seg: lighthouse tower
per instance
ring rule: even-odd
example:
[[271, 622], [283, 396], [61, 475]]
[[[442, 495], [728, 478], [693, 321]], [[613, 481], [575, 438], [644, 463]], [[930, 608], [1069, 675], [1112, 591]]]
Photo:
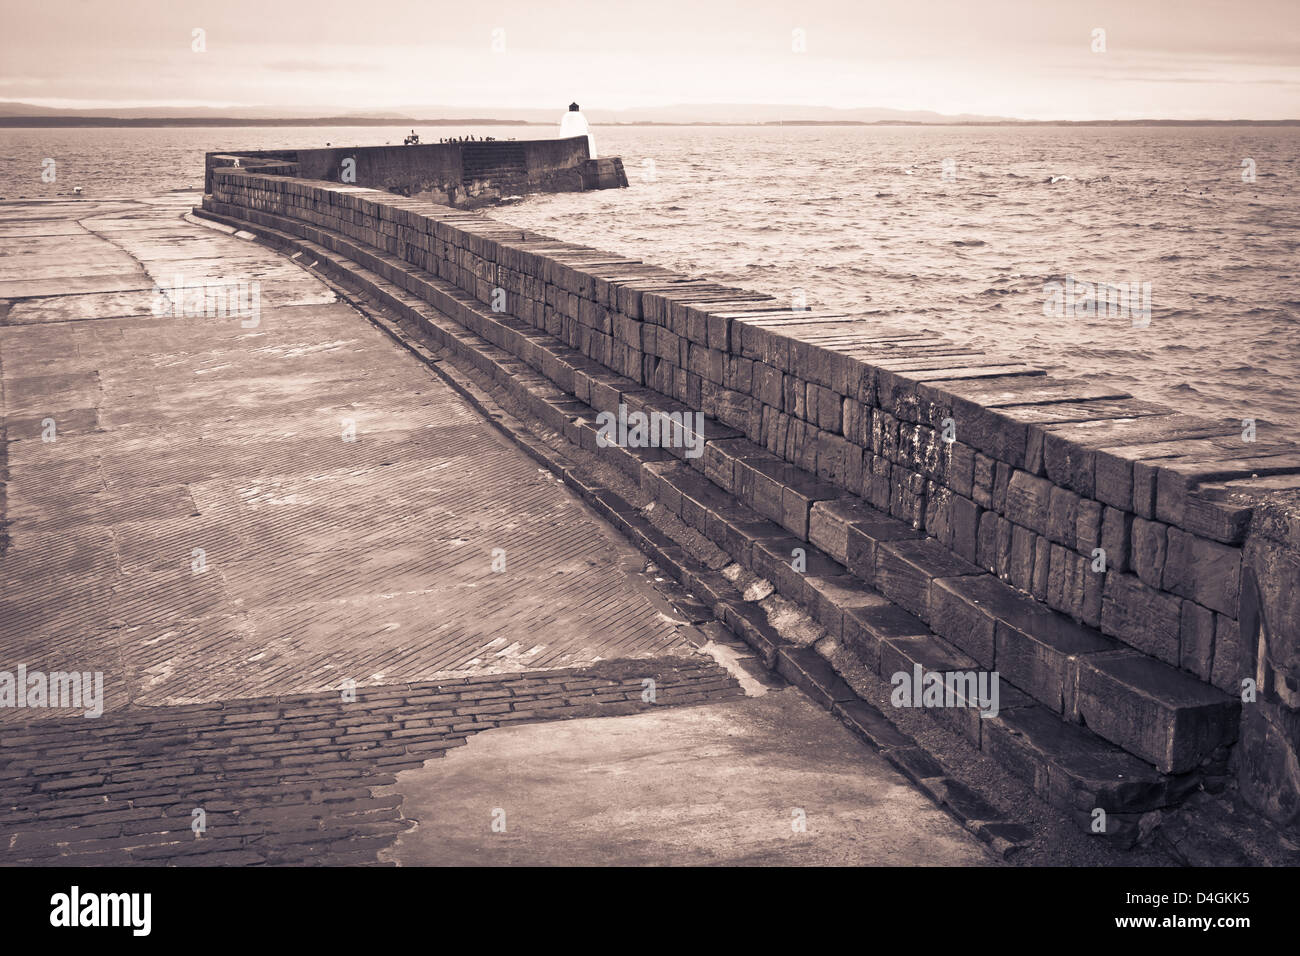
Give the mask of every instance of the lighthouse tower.
[[578, 103], [574, 102], [569, 105], [569, 109], [562, 117], [560, 127], [560, 138], [567, 138], [582, 135], [587, 135], [589, 150], [589, 158], [595, 159], [597, 155], [594, 138], [589, 129], [588, 122], [581, 112]]

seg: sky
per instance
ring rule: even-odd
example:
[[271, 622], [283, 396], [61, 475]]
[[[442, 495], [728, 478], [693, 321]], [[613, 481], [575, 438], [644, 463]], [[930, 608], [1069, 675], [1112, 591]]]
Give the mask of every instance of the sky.
[[[1100, 0], [745, 0], [665, 0], [578, 2], [574, 0], [476, 0], [472, 3], [415, 0], [0, 0], [0, 99], [63, 107], [280, 107], [319, 110], [324, 116], [434, 104], [466, 108], [554, 108], [578, 97], [585, 109], [619, 109], [677, 104], [748, 103], [916, 109], [1034, 119], [1275, 119], [1300, 117], [1300, 0]], [[201, 53], [193, 31], [203, 30]]]

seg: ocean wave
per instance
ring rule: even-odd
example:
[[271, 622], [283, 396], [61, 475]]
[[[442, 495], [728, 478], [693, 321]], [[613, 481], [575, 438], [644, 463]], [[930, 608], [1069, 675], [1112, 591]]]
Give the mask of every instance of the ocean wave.
[[[1117, 131], [1097, 142], [1055, 130], [1016, 130], [995, 141], [987, 130], [959, 162], [959, 183], [940, 183], [937, 149], [921, 161], [898, 162], [898, 155], [923, 155], [911, 132], [890, 130], [879, 144], [864, 144], [859, 133], [826, 134], [815, 155], [794, 162], [774, 132], [754, 131], [751, 152], [735, 144], [692, 143], [692, 157], [721, 157], [696, 174], [675, 166], [674, 181], [638, 195], [635, 180], [616, 205], [593, 216], [595, 195], [578, 193], [536, 199], [522, 227], [682, 270], [750, 277], [756, 290], [785, 297], [792, 282], [841, 307], [889, 308], [873, 322], [899, 324], [889, 313], [923, 314], [957, 343], [1020, 354], [1037, 366], [1057, 366], [1070, 375], [1122, 381], [1135, 394], [1199, 415], [1222, 405], [1222, 396], [1258, 387], [1277, 394], [1250, 395], [1255, 413], [1280, 419], [1300, 398], [1300, 269], [1294, 264], [1300, 193], [1273, 188], [1272, 178], [1286, 182], [1292, 134], [1259, 130], [1260, 183], [1254, 188], [1204, 178], [1222, 167], [1222, 143], [1217, 134], [1188, 131]], [[1151, 282], [1157, 311], [1147, 332], [1131, 331], [1128, 319], [1081, 316], [1060, 321], [1042, 317], [1043, 286], [1072, 276], [1076, 282]], [[634, 156], [664, 151], [661, 131], [625, 128], [608, 150]], [[659, 195], [679, 208], [652, 208], [646, 195]], [[718, 189], [708, 171], [724, 172], [730, 188]], [[1052, 165], [1068, 165], [1074, 172], [1046, 173]], [[835, 149], [833, 169], [817, 167]], [[1169, 389], [1185, 379], [1196, 391]]]

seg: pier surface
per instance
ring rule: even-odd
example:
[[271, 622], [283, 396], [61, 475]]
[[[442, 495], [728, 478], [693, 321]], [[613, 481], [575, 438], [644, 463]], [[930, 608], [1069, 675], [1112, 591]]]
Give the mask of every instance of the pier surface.
[[[197, 196], [185, 192], [149, 200], [0, 204], [0, 388], [4, 454], [0, 464], [0, 670], [102, 672], [104, 716], [90, 720], [66, 709], [0, 709], [0, 863], [297, 863], [402, 862], [582, 862], [587, 848], [605, 847], [598, 862], [988, 863], [982, 845], [793, 687], [750, 698], [663, 595], [641, 555], [423, 364], [387, 338], [307, 270], [255, 243], [184, 221]], [[260, 288], [260, 314], [251, 319], [155, 315], [160, 290], [216, 283]], [[727, 838], [680, 844], [636, 837], [636, 826], [710, 828], [695, 808], [707, 799]], [[682, 782], [638, 825], [627, 795], [661, 792], [665, 776]], [[503, 802], [514, 825], [509, 843], [490, 827]], [[461, 834], [445, 855], [425, 837], [442, 829]], [[641, 702], [646, 678], [659, 686], [651, 713]], [[793, 809], [807, 810], [807, 833], [790, 828]], [[569, 724], [529, 722], [607, 714]], [[469, 741], [453, 761], [433, 759]]]

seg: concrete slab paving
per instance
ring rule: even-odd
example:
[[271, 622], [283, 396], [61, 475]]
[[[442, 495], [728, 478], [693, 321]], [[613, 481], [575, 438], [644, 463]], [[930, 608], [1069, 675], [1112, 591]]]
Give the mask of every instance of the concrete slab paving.
[[13, 302], [4, 321], [8, 325], [25, 325], [52, 322], [82, 321], [106, 318], [118, 318], [132, 316], [151, 317], [155, 301], [152, 289], [76, 295], [58, 295], [42, 298], [28, 298]]
[[140, 271], [113, 272], [88, 276], [77, 275], [61, 267], [57, 271], [61, 274], [27, 278], [0, 279], [0, 299], [17, 299], [91, 293], [117, 293], [133, 291], [147, 291], [153, 287], [147, 275]]
[[[261, 246], [183, 222], [148, 206], [128, 213], [143, 228], [90, 235], [104, 257], [121, 256], [158, 280], [173, 269], [187, 282], [260, 283], [269, 294], [254, 328], [237, 317], [146, 317], [0, 326], [0, 377], [8, 442], [7, 531], [12, 543], [0, 564], [0, 653], [46, 671], [92, 658], [103, 663], [112, 707], [173, 704], [324, 690], [347, 678], [363, 685], [459, 673], [567, 666], [613, 657], [690, 653], [691, 643], [643, 572], [645, 560], [547, 472], [507, 442], [444, 383], [341, 302], [315, 276]], [[43, 574], [54, 539], [99, 528], [109, 537], [86, 538], [81, 567], [66, 565], [58, 576]], [[176, 259], [167, 234], [192, 232], [195, 259]], [[25, 240], [0, 236], [0, 251]], [[49, 250], [22, 258], [40, 261], [59, 254]], [[186, 665], [201, 654], [202, 670]]]
[[381, 858], [404, 865], [472, 866], [627, 865], [992, 865], [994, 859], [965, 831], [825, 712], [792, 687], [762, 696], [669, 711], [498, 729], [476, 736], [438, 763], [401, 772], [390, 791], [404, 794], [403, 814], [419, 824], [396, 839]]

